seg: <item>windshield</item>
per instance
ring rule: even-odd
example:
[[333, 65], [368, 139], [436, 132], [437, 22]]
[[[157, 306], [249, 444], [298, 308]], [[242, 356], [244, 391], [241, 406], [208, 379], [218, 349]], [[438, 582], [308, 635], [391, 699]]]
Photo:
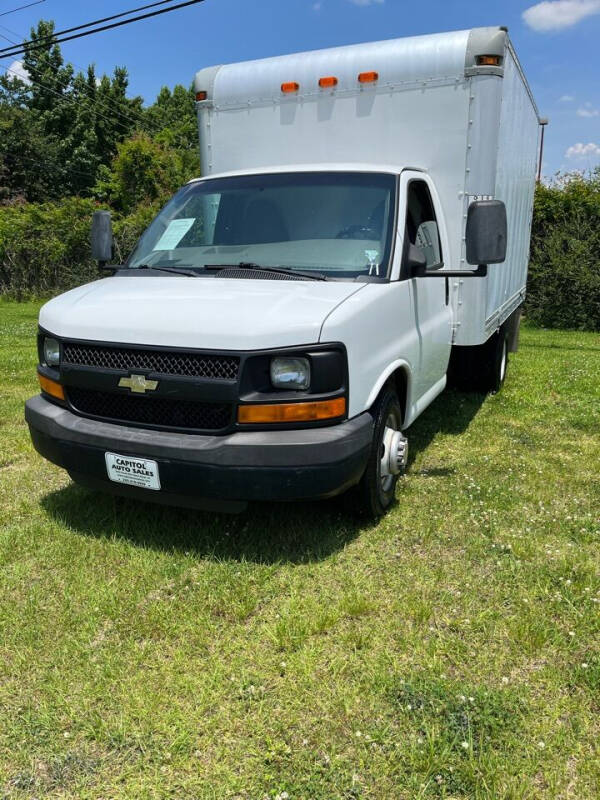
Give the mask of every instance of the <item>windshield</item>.
[[211, 179], [187, 185], [174, 196], [144, 233], [127, 264], [130, 269], [142, 266], [201, 269], [248, 264], [317, 273], [331, 277], [352, 279], [364, 275], [385, 277], [388, 270], [395, 208], [396, 180], [394, 175], [375, 173], [315, 172], [256, 175]]

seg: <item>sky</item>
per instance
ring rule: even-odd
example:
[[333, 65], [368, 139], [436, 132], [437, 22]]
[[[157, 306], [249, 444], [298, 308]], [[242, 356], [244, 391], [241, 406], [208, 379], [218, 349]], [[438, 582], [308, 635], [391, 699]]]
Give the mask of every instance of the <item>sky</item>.
[[[548, 178], [558, 171], [586, 170], [600, 164], [600, 68], [596, 59], [600, 30], [600, 0], [421, 0], [410, 2], [406, 0], [205, 0], [199, 4], [135, 24], [61, 45], [65, 58], [80, 68], [94, 62], [99, 73], [111, 73], [115, 66], [126, 66], [130, 76], [130, 95], [141, 95], [150, 104], [162, 85], [190, 84], [197, 69], [207, 66], [340, 45], [490, 25], [507, 26], [543, 117], [548, 117], [543, 172]], [[151, 0], [104, 0], [101, 4], [84, 0], [47, 0], [14, 13], [4, 13], [33, 0], [0, 0], [0, 37], [29, 36], [29, 29], [41, 18], [54, 20], [59, 30], [142, 5]], [[12, 59], [0, 63], [19, 71]]]

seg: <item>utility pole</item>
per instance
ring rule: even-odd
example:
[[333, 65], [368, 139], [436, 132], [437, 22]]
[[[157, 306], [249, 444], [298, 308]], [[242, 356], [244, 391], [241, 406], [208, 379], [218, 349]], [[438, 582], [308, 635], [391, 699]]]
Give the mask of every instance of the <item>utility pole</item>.
[[549, 122], [548, 118], [540, 118], [539, 123], [541, 127], [541, 136], [539, 157], [538, 172], [537, 181], [538, 185], [541, 181], [542, 173], [542, 167], [544, 148], [544, 142], [545, 128]]

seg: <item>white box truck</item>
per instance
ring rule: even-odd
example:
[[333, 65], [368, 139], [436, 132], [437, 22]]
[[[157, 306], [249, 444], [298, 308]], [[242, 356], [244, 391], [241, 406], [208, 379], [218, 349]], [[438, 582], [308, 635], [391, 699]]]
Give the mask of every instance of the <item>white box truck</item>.
[[[483, 392], [498, 390], [504, 380], [509, 351], [517, 346], [519, 315], [525, 293], [540, 121], [534, 100], [505, 29], [494, 27], [364, 44], [203, 69], [195, 76], [203, 176], [181, 188], [153, 221], [124, 265], [109, 267], [113, 275], [68, 292], [44, 305], [39, 316], [39, 395], [26, 402], [26, 416], [35, 448], [85, 486], [172, 504], [240, 510], [251, 500], [291, 500], [332, 496], [354, 487], [365, 511], [377, 517], [389, 507], [407, 458], [407, 428], [446, 387], [449, 375], [460, 384]], [[99, 211], [93, 222], [92, 243], [95, 257], [104, 265], [111, 258], [110, 216]]]

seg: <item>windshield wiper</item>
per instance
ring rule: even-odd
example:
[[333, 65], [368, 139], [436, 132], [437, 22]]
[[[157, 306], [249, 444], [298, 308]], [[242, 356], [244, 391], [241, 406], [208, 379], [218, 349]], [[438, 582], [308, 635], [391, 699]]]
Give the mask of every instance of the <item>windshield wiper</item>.
[[238, 269], [247, 269], [287, 275], [294, 275], [313, 280], [327, 281], [328, 279], [324, 274], [310, 271], [301, 271], [293, 268], [283, 267], [264, 266], [251, 262], [240, 262], [229, 264], [205, 264], [204, 267], [207, 270]]
[[150, 270], [179, 275], [194, 277], [198, 277], [198, 273], [193, 271], [179, 268], [163, 267], [145, 264], [143, 264], [136, 267], [131, 267], [131, 269]]

